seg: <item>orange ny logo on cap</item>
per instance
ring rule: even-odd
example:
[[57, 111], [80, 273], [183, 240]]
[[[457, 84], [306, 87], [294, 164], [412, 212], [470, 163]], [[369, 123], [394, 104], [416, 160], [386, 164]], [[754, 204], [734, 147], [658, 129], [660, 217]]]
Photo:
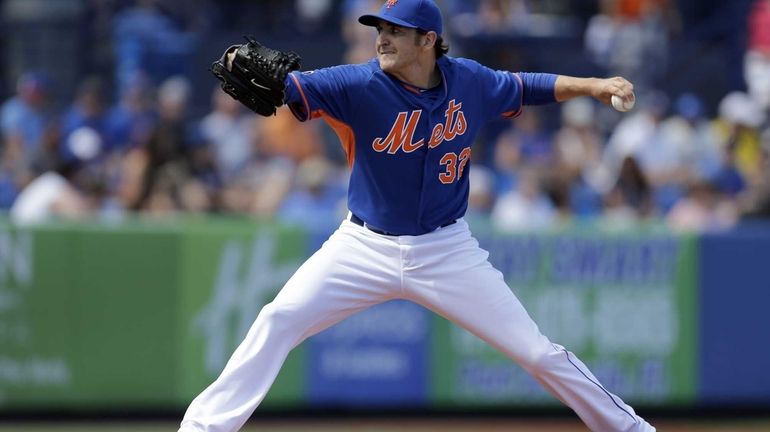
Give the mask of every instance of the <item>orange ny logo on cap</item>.
[[397, 4], [398, 0], [387, 0], [386, 4], [386, 8], [389, 9], [396, 5], [396, 2]]

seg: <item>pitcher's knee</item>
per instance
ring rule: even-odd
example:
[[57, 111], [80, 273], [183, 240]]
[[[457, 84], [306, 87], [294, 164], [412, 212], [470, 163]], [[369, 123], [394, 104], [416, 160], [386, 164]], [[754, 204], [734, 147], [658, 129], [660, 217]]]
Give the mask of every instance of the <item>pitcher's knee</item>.
[[542, 346], [534, 347], [525, 354], [519, 361], [521, 366], [530, 373], [534, 375], [539, 375], [547, 372], [552, 369], [556, 358], [560, 353], [553, 348], [555, 347], [548, 345], [550, 346]]
[[296, 328], [298, 323], [294, 317], [295, 313], [292, 311], [274, 302], [271, 302], [263, 307], [258, 316], [256, 324], [267, 327], [271, 334], [279, 334], [284, 335], [298, 330]]

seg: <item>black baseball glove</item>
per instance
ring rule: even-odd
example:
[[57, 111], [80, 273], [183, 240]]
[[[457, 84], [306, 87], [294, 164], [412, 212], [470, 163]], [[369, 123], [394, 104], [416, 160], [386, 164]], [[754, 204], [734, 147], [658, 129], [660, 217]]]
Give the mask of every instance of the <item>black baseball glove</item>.
[[[249, 43], [242, 45], [235, 45], [228, 48], [220, 59], [212, 63], [211, 70], [216, 77], [222, 81], [221, 86], [225, 92], [255, 112], [264, 116], [270, 116], [275, 114], [277, 108], [283, 105], [285, 93], [285, 78], [292, 71], [300, 69], [300, 57], [292, 52], [286, 53], [266, 47], [252, 39], [246, 38]], [[227, 54], [234, 51], [235, 55], [231, 69], [227, 68]]]

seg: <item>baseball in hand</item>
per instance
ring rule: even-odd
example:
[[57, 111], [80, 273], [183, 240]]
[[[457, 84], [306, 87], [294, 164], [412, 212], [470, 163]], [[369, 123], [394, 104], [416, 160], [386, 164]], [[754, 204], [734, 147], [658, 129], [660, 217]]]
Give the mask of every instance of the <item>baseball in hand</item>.
[[630, 110], [634, 107], [635, 103], [635, 96], [633, 92], [624, 99], [616, 95], [611, 96], [611, 103], [614, 109], [620, 112], [625, 112]]

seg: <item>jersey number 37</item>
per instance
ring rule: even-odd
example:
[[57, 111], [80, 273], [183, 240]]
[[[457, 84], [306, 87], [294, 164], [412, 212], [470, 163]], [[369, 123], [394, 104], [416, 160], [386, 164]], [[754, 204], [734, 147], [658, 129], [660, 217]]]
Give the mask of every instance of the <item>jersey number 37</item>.
[[440, 164], [446, 166], [445, 171], [439, 174], [439, 180], [444, 184], [450, 184], [461, 178], [471, 155], [471, 151], [470, 147], [465, 147], [459, 154], [452, 152], [447, 153], [440, 159]]

